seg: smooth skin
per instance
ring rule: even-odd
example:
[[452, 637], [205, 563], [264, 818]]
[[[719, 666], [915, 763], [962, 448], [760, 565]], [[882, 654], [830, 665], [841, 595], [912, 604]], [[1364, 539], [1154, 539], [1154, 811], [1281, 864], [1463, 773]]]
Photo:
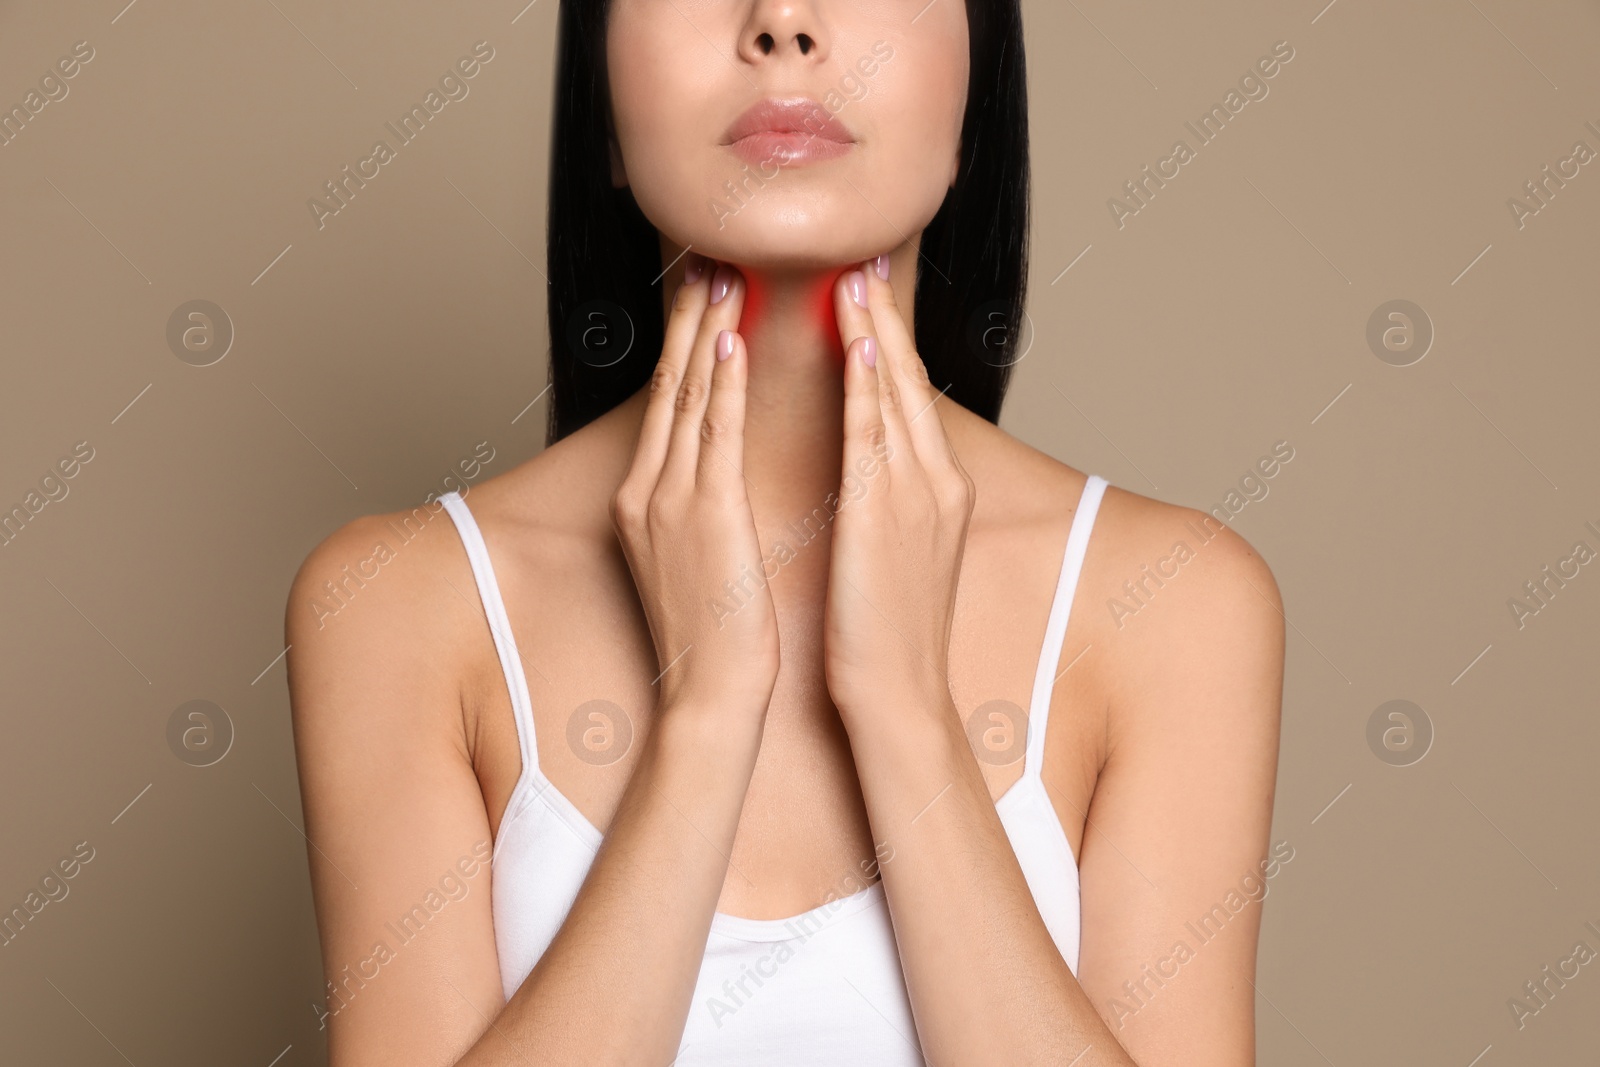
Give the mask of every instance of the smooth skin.
[[[875, 190], [904, 233], [880, 260], [811, 269], [805, 261], [855, 249], [863, 231], [807, 232], [800, 259], [760, 263], [737, 232], [680, 230], [741, 265], [683, 259], [699, 276], [662, 295], [669, 323], [659, 368], [647, 389], [524, 464], [471, 486], [468, 501], [485, 534], [529, 680], [543, 770], [606, 837], [559, 935], [508, 1002], [502, 993], [486, 868], [468, 877], [458, 863], [497, 834], [521, 766], [509, 700], [464, 551], [447, 515], [420, 509], [421, 531], [331, 619], [310, 607], [408, 513], [360, 518], [311, 552], [296, 578], [285, 619], [295, 735], [324, 968], [339, 994], [327, 1019], [331, 1065], [670, 1064], [679, 1047], [713, 911], [758, 918], [791, 916], [848, 891], [841, 878], [892, 848], [881, 875], [924, 1053], [930, 1063], [1240, 1067], [1253, 1062], [1253, 979], [1260, 906], [1249, 904], [1130, 1017], [1113, 1008], [1161, 957], [1266, 857], [1276, 764], [1284, 641], [1281, 599], [1266, 563], [1231, 529], [1200, 547], [1188, 527], [1206, 516], [1111, 487], [1101, 505], [1062, 651], [1042, 774], [1079, 865], [1083, 935], [1076, 977], [1051, 942], [992, 805], [1022, 770], [976, 760], [963, 720], [997, 696], [1026, 708], [1063, 544], [1085, 478], [933, 391], [913, 346], [912, 306], [921, 193]], [[619, 0], [612, 56], [722, 41], [765, 92], [833, 82], [832, 48], [882, 32], [900, 2], [690, 3], [694, 24], [652, 0]], [[724, 580], [759, 562], [865, 458], [883, 456], [867, 486], [738, 613], [707, 610]], [[827, 166], [866, 167], [897, 119], [940, 129], [956, 92], [908, 61], [907, 79], [850, 112], [860, 151]], [[572, 711], [597, 696], [617, 702], [630, 715], [634, 742], [621, 760], [596, 767], [563, 743]], [[1107, 605], [1183, 539], [1197, 554], [1133, 619], [1118, 624]], [[901, 59], [965, 43], [959, 5], [939, 4], [895, 43]], [[415, 939], [398, 945], [388, 927], [455, 870], [464, 886]], [[796, 204], [824, 213], [825, 167], [760, 202], [777, 219]], [[759, 327], [739, 333], [748, 271], [773, 294]], [[623, 115], [617, 155], [644, 203], [642, 151]], [[830, 285], [838, 336], [819, 337], [805, 293]], [[685, 144], [744, 108], [743, 86]], [[926, 186], [929, 169], [902, 168], [901, 179]], [[685, 243], [663, 236], [663, 263]]]

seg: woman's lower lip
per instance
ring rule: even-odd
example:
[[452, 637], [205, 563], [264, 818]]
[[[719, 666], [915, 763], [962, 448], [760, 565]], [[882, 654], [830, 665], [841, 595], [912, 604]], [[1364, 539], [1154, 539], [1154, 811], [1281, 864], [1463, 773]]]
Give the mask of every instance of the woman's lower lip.
[[784, 132], [768, 131], [750, 135], [732, 143], [729, 147], [749, 164], [757, 167], [786, 166], [835, 159], [851, 150], [852, 144], [828, 139], [805, 132]]

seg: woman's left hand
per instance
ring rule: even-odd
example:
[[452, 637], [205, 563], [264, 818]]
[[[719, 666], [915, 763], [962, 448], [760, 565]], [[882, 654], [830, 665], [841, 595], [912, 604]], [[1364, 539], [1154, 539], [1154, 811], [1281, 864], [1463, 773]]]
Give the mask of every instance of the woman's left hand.
[[946, 669], [958, 580], [975, 491], [944, 430], [936, 404], [938, 397], [899, 311], [891, 284], [878, 273], [884, 257], [847, 273], [834, 285], [835, 312], [845, 350], [844, 441], [840, 504], [834, 523], [824, 622], [825, 670], [829, 691], [848, 728], [873, 715], [901, 715], [907, 703], [935, 710], [952, 705]]

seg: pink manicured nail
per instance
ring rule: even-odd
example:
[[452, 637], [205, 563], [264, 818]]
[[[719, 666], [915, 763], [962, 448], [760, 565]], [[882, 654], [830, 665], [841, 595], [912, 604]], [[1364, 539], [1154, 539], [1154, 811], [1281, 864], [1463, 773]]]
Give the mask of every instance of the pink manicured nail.
[[890, 276], [890, 260], [888, 254], [883, 254], [876, 257], [875, 263], [877, 272], [880, 279], [887, 281]]
[[718, 335], [716, 346], [716, 358], [719, 362], [725, 360], [731, 356], [734, 348], [734, 336], [732, 331], [724, 329]]
[[860, 307], [867, 308], [866, 286], [864, 274], [859, 271], [852, 271], [847, 280], [847, 286], [850, 296]]
[[864, 363], [870, 367], [875, 367], [877, 359], [877, 343], [874, 338], [870, 336], [863, 337], [862, 352], [862, 358]]
[[685, 284], [693, 284], [702, 276], [704, 269], [704, 259], [691, 253], [686, 257], [685, 274]]
[[733, 270], [724, 263], [718, 267], [712, 279], [710, 303], [714, 305], [718, 303], [728, 295], [733, 285]]

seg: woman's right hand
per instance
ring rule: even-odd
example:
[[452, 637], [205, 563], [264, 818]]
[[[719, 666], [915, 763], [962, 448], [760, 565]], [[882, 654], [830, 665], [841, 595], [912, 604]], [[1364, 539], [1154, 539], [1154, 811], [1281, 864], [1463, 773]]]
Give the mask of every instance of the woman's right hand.
[[709, 262], [691, 252], [666, 327], [662, 354], [649, 385], [649, 396], [632, 465], [611, 500], [611, 515], [641, 599], [658, 656], [660, 707], [689, 703], [715, 713], [740, 709], [764, 718], [779, 666], [779, 636], [743, 475], [744, 422], [748, 359], [743, 339], [737, 333], [746, 285], [734, 268]]

